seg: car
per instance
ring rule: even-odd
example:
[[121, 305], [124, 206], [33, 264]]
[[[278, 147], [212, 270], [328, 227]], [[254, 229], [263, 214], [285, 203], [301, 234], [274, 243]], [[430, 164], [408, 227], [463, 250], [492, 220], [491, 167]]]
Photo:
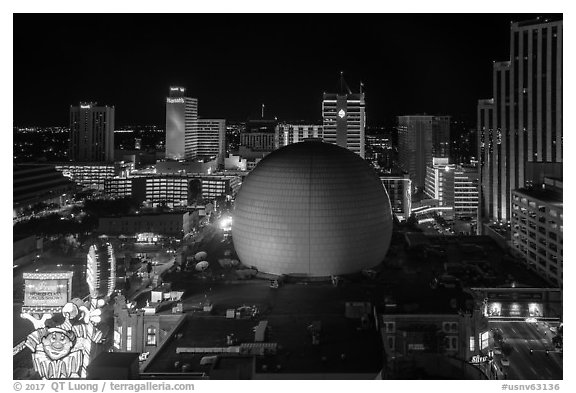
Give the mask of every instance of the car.
[[509, 366], [510, 364], [509, 360], [507, 358], [503, 357], [500, 361], [502, 366]]

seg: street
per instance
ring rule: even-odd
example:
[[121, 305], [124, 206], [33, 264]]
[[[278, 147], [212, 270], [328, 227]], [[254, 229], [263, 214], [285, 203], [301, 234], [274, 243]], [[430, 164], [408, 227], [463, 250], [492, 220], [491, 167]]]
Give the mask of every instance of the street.
[[[559, 380], [563, 378], [563, 353], [553, 351], [552, 339], [553, 334], [545, 324], [541, 323], [530, 323], [522, 321], [489, 321], [490, 328], [498, 328], [502, 331], [505, 343], [511, 346], [511, 351], [506, 357], [506, 350], [503, 351], [504, 355], [495, 355], [497, 364], [501, 365], [501, 358], [504, 356], [509, 360], [509, 366], [502, 366], [503, 372], [507, 375], [507, 379], [518, 380]], [[548, 355], [546, 349], [551, 349]], [[529, 353], [532, 348], [533, 354]]]

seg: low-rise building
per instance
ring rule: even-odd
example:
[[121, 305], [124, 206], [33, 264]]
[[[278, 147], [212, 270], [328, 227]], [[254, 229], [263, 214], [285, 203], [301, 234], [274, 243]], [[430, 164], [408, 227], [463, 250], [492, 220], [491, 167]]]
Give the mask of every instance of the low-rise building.
[[448, 163], [448, 158], [433, 158], [433, 165], [427, 167], [425, 182], [425, 194], [432, 199], [438, 200], [440, 207], [453, 207], [453, 213], [456, 218], [467, 217], [476, 218], [478, 209], [478, 171], [475, 167], [451, 164]]
[[107, 235], [117, 235], [134, 236], [141, 233], [151, 233], [166, 236], [175, 236], [180, 237], [189, 232], [198, 225], [199, 219], [199, 211], [189, 212], [150, 213], [141, 214], [99, 218], [98, 232]]
[[155, 167], [158, 174], [210, 174], [215, 173], [218, 169], [218, 159], [215, 157], [201, 159], [199, 158], [193, 161], [173, 161], [175, 160], [160, 161], [156, 163]]
[[175, 174], [139, 173], [127, 178], [116, 177], [106, 180], [104, 190], [106, 195], [114, 198], [131, 197], [140, 202], [146, 202], [152, 205], [164, 203], [171, 207], [191, 205], [199, 199], [210, 200], [229, 195], [233, 197], [239, 190], [241, 183], [240, 176], [223, 175]]
[[158, 350], [165, 343], [167, 338], [186, 321], [186, 315], [181, 313], [177, 314], [171, 314], [151, 315], [144, 312], [144, 310], [137, 310], [127, 305], [124, 296], [121, 295], [116, 297], [114, 307], [114, 328], [113, 351], [118, 352], [133, 352], [144, 354], [146, 360], [151, 359]]
[[242, 171], [246, 171], [247, 169], [247, 159], [244, 158], [238, 155], [229, 154], [225, 159], [225, 163], [224, 168], [225, 170]]
[[119, 161], [112, 163], [94, 163], [80, 162], [58, 163], [54, 166], [57, 170], [80, 186], [94, 189], [103, 190], [105, 181], [116, 176], [121, 177], [127, 177], [134, 169], [134, 161]]
[[[382, 306], [375, 310], [382, 339], [386, 360], [385, 367], [383, 371], [387, 379], [403, 378], [403, 368], [406, 363], [422, 361], [424, 367], [429, 367], [445, 379], [450, 379], [449, 375], [442, 375], [451, 368], [448, 363], [444, 369], [436, 364], [427, 364], [426, 358], [436, 354], [434, 363], [447, 359], [456, 359], [469, 368], [466, 373], [470, 378], [477, 374], [483, 374], [487, 379], [496, 377], [489, 358], [490, 350], [488, 320], [483, 314], [473, 297], [457, 289], [452, 290], [438, 289], [429, 292], [428, 301], [419, 303], [399, 302], [390, 299]], [[484, 359], [480, 362], [474, 362], [478, 358]], [[481, 370], [473, 370], [474, 365]], [[463, 379], [469, 378], [463, 375]]]

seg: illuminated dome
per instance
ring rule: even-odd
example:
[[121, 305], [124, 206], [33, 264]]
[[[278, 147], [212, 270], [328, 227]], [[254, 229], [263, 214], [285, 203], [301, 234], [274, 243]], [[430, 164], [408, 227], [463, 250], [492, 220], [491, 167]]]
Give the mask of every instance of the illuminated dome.
[[246, 178], [236, 198], [232, 227], [234, 246], [243, 265], [256, 267], [260, 271], [273, 274], [288, 274], [310, 276], [328, 276], [352, 273], [375, 266], [382, 262], [389, 248], [392, 230], [392, 214], [388, 194], [373, 169], [358, 155], [344, 148], [318, 141], [307, 141], [283, 147], [266, 156]]

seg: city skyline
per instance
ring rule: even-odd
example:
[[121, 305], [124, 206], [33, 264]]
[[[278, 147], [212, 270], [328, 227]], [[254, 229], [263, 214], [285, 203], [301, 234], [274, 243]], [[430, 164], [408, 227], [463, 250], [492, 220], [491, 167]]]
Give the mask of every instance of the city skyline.
[[[13, 379], [168, 380], [501, 380], [503, 390], [540, 385], [508, 384], [508, 380], [564, 380], [563, 337], [564, 259], [563, 14], [323, 14], [65, 14], [13, 15], [13, 313]], [[37, 389], [44, 385], [14, 383], [14, 388]], [[542, 390], [560, 390], [560, 383], [547, 383]], [[335, 1], [321, 11], [346, 8]], [[353, 3], [349, 12], [363, 8]]]
[[[240, 121], [261, 116], [261, 105], [265, 103], [265, 116], [289, 120], [321, 121], [322, 93], [336, 90], [341, 70], [353, 92], [363, 83], [366, 96], [367, 126], [392, 126], [397, 115], [446, 113], [474, 123], [477, 98], [490, 96], [490, 73], [493, 61], [507, 60], [509, 41], [502, 38], [509, 35], [510, 21], [533, 19], [536, 14], [450, 14], [430, 15], [408, 14], [352, 15], [263, 15], [169, 15], [153, 19], [149, 14], [126, 18], [120, 15], [58, 15], [57, 20], [28, 15], [29, 26], [14, 31], [14, 102], [14, 124], [21, 126], [66, 125], [66, 107], [76, 102], [88, 100], [116, 107], [116, 124], [164, 124], [165, 108], [163, 104], [168, 87], [173, 85], [186, 87], [188, 96], [199, 99], [204, 117]], [[356, 32], [352, 35], [325, 35], [333, 28], [334, 20]], [[74, 33], [80, 25], [89, 28], [91, 38]], [[45, 104], [33, 112], [24, 110], [39, 100]], [[187, 39], [194, 39], [194, 49], [186, 49]], [[295, 24], [287, 18], [298, 20], [298, 29], [289, 28]], [[353, 48], [354, 56], [349, 56], [346, 48]], [[108, 30], [108, 23], [116, 25], [113, 31]], [[15, 15], [16, 22], [25, 16]], [[69, 49], [82, 48], [80, 52]]]

